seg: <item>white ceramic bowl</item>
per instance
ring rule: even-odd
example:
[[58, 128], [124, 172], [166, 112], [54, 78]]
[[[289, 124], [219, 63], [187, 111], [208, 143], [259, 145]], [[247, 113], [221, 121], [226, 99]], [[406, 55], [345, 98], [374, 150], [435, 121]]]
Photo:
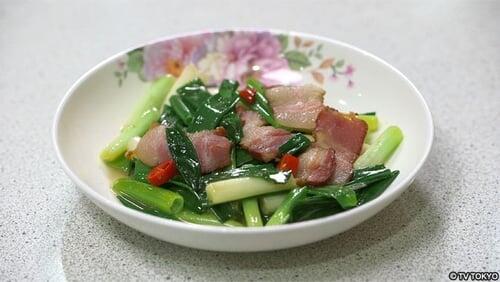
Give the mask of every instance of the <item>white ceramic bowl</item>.
[[[102, 62], [82, 76], [66, 94], [57, 111], [53, 128], [53, 139], [57, 155], [65, 171], [87, 197], [106, 212], [126, 225], [159, 239], [185, 246], [201, 249], [223, 251], [255, 251], [272, 250], [293, 247], [321, 240], [351, 228], [379, 212], [395, 199], [410, 185], [429, 154], [433, 139], [433, 125], [430, 112], [421, 94], [405, 76], [389, 64], [371, 54], [350, 45], [322, 37], [294, 32], [239, 30], [194, 33], [165, 38], [116, 55]], [[114, 177], [99, 159], [99, 152], [111, 138], [116, 135], [138, 97], [144, 93], [148, 84], [143, 80], [150, 79], [167, 71], [175, 74], [188, 62], [194, 62], [214, 81], [224, 77], [240, 79], [251, 72], [265, 80], [287, 83], [299, 83], [312, 82], [319, 84], [327, 90], [326, 103], [341, 110], [359, 112], [376, 111], [383, 127], [391, 124], [398, 125], [404, 133], [405, 139], [387, 166], [400, 171], [400, 175], [382, 195], [367, 204], [332, 216], [304, 222], [263, 228], [235, 228], [194, 225], [153, 216], [127, 208], [118, 202], [110, 189], [110, 181]]]

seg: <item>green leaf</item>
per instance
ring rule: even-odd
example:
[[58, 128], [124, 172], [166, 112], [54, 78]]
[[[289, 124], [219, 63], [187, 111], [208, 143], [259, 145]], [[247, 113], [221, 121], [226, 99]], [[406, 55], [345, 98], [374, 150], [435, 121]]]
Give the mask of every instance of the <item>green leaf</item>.
[[164, 105], [164, 109], [162, 115], [160, 116], [159, 123], [169, 126], [174, 126], [183, 127], [183, 123], [179, 116], [178, 116], [170, 105]]
[[345, 62], [343, 59], [341, 60], [339, 60], [335, 65], [335, 67], [339, 68], [343, 66]]
[[[198, 194], [192, 190], [188, 187], [183, 187], [188, 185], [182, 182], [183, 185], [177, 185], [181, 183], [177, 182], [172, 180], [163, 187], [179, 194], [184, 198], [184, 207], [189, 210], [198, 213], [202, 213], [205, 209], [205, 204]], [[177, 177], [180, 178], [182, 177]]]
[[310, 189], [309, 192], [311, 195], [318, 196], [330, 197], [336, 200], [341, 206], [344, 209], [355, 207], [358, 203], [355, 191], [349, 187], [345, 186], [329, 185], [330, 186], [319, 187], [321, 188]]
[[282, 145], [279, 148], [280, 155], [281, 154], [290, 154], [295, 155], [304, 151], [310, 146], [311, 142], [306, 136], [300, 133], [299, 133], [297, 134], [296, 134], [286, 142]]
[[177, 170], [193, 191], [198, 192], [201, 190], [201, 172], [200, 163], [195, 149], [192, 143], [185, 133], [182, 130], [175, 127], [166, 128], [167, 141], [169, 150], [175, 162]]
[[225, 128], [227, 137], [233, 142], [236, 144], [238, 144], [243, 136], [242, 127], [241, 122], [239, 116], [233, 111], [231, 111], [225, 115], [220, 122], [220, 125]]
[[132, 161], [128, 160], [124, 155], [121, 155], [121, 156], [114, 160], [109, 162], [105, 162], [106, 164], [107, 165], [124, 173], [128, 174], [132, 168]]
[[230, 202], [217, 205], [212, 207], [212, 208], [216, 215], [223, 222], [227, 221], [228, 220], [233, 219], [237, 221], [242, 221], [244, 217], [242, 208], [241, 203], [241, 201], [232, 201], [234, 202]]
[[274, 116], [273, 111], [265, 95], [265, 88], [263, 84], [254, 78], [250, 78], [247, 82], [247, 86], [256, 90], [256, 100], [254, 104], [250, 105], [243, 102], [255, 111], [259, 113], [263, 119], [271, 125], [275, 127], [279, 127], [278, 123]]
[[374, 199], [379, 196], [386, 190], [399, 174], [399, 171], [395, 170], [397, 171], [392, 171], [390, 177], [382, 180], [371, 185], [361, 190], [357, 190], [357, 195], [359, 200], [357, 205], [361, 205]]
[[288, 36], [284, 34], [281, 34], [277, 36], [277, 37], [279, 41], [281, 46], [281, 50], [283, 51], [287, 49], [288, 45]]
[[284, 54], [289, 64], [289, 67], [294, 70], [299, 70], [306, 67], [310, 66], [311, 64], [308, 58], [305, 54], [301, 52], [296, 50], [291, 50], [293, 51], [288, 51]]
[[238, 96], [238, 89], [239, 83], [236, 81], [224, 79], [220, 85], [219, 89], [218, 94], [220, 94], [223, 98], [231, 100], [236, 96]]
[[207, 99], [211, 97], [210, 93], [207, 90], [202, 80], [198, 78], [188, 83], [177, 89], [177, 93], [181, 96], [182, 101], [189, 107], [192, 112], [195, 112]]
[[236, 150], [235, 155], [236, 153], [236, 167], [239, 167], [245, 164], [249, 163], [254, 162], [254, 160], [252, 156], [246, 150], [239, 147], [237, 147]]
[[128, 57], [127, 66], [128, 70], [132, 72], [141, 73], [144, 64], [143, 55], [143, 51], [142, 49], [138, 49], [128, 53]]
[[188, 130], [190, 132], [196, 132], [204, 130], [209, 130], [213, 129], [219, 125], [219, 123], [225, 114], [232, 110], [236, 104], [239, 100], [239, 98], [236, 94], [232, 99], [225, 99], [221, 94], [217, 94], [207, 99], [198, 109], [195, 114], [192, 123], [189, 125]]
[[148, 166], [138, 159], [136, 159], [135, 162], [134, 171], [132, 175], [132, 178], [137, 181], [150, 184], [147, 178], [151, 170], [151, 167]]

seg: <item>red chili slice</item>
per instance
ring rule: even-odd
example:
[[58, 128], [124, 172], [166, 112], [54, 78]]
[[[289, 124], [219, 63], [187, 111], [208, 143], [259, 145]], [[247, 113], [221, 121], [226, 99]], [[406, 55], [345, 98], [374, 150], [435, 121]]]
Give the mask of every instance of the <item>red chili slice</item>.
[[278, 165], [278, 169], [282, 171], [291, 171], [294, 176], [296, 175], [298, 169], [299, 163], [299, 159], [296, 157], [290, 154], [285, 154], [281, 159]]
[[256, 91], [254, 89], [246, 87], [245, 89], [240, 91], [239, 94], [240, 98], [249, 104], [254, 104], [255, 102]]
[[177, 172], [174, 160], [169, 160], [162, 163], [152, 169], [148, 175], [148, 180], [151, 184], [156, 186], [160, 186], [166, 183], [172, 179], [177, 173]]

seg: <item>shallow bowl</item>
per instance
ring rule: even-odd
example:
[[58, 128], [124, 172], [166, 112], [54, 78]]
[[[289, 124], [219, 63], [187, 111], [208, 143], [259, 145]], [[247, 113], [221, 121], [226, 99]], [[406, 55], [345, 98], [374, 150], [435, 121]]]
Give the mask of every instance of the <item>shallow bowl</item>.
[[[128, 226], [159, 239], [180, 245], [207, 250], [242, 252], [282, 249], [314, 242], [334, 235], [354, 227], [382, 210], [401, 194], [412, 182], [428, 156], [433, 140], [433, 125], [430, 112], [422, 96], [412, 83], [400, 72], [384, 61], [373, 55], [348, 44], [319, 36], [294, 32], [258, 30], [226, 30], [191, 33], [163, 38], [117, 54], [100, 63], [82, 76], [67, 92], [56, 113], [53, 128], [53, 139], [56, 152], [64, 170], [84, 194], [107, 213]], [[237, 228], [194, 225], [153, 216], [127, 208], [116, 199], [110, 188], [110, 182], [116, 176], [105, 167], [98, 157], [101, 150], [118, 132], [139, 96], [144, 94], [151, 80], [166, 73], [177, 75], [188, 63], [195, 63], [212, 84], [224, 78], [242, 80], [251, 75], [256, 76], [268, 84], [292, 84], [315, 83], [327, 90], [325, 103], [342, 111], [365, 112], [376, 111], [382, 126], [399, 125], [406, 138], [386, 166], [400, 170], [400, 174], [387, 190], [379, 197], [359, 207], [331, 216], [309, 221], [265, 228]]]

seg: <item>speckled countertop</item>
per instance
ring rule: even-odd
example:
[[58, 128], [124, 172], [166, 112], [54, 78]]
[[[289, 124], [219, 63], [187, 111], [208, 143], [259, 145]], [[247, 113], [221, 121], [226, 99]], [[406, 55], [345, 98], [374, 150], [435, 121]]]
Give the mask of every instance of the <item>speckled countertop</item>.
[[[0, 2], [0, 143], [0, 280], [213, 280], [217, 281], [242, 280], [446, 280], [450, 271], [500, 271], [500, 265], [500, 161], [500, 1], [348, 1], [251, 1], [152, 1], [26, 1], [4, 0]], [[101, 60], [119, 51], [157, 37], [179, 32], [228, 26], [269, 27], [316, 33], [351, 43], [386, 59], [410, 78], [426, 98], [434, 117], [436, 137], [430, 157], [410, 189], [378, 215], [357, 227], [338, 236], [311, 245], [282, 251], [248, 254], [231, 254], [200, 251], [177, 246], [142, 235], [109, 217], [78, 192], [56, 161], [51, 142], [50, 127], [55, 110], [64, 93], [79, 76]]]

